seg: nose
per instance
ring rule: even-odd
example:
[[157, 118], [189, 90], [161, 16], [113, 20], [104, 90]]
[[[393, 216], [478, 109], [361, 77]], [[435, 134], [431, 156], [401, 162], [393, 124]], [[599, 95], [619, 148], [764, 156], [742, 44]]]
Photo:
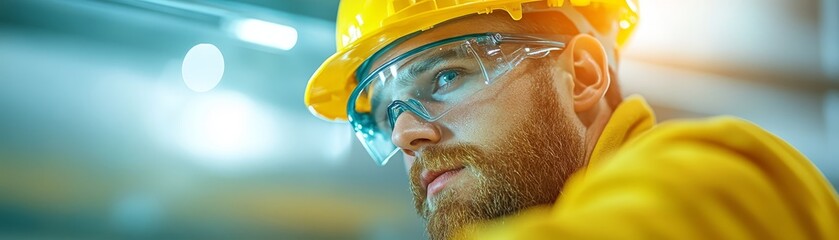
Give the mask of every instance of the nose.
[[392, 137], [392, 141], [397, 147], [401, 148], [404, 153], [411, 156], [415, 156], [415, 152], [425, 146], [436, 144], [441, 140], [441, 132], [436, 124], [427, 122], [411, 113], [406, 112], [406, 114], [401, 114], [395, 122]]

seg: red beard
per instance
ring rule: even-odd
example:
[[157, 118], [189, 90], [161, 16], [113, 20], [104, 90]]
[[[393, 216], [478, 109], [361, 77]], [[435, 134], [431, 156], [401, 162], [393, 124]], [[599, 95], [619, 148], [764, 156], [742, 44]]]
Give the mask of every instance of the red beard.
[[[586, 163], [581, 131], [575, 128], [571, 119], [563, 115], [552, 84], [543, 79], [535, 80], [533, 97], [534, 108], [526, 118], [500, 143], [493, 143], [482, 148], [474, 145], [459, 144], [450, 146], [432, 145], [425, 148], [410, 169], [411, 186], [416, 210], [427, 222], [427, 229], [430, 239], [450, 239], [468, 225], [509, 215], [529, 207], [553, 203], [561, 193], [565, 180]], [[425, 188], [421, 186], [420, 173], [423, 169], [449, 169], [464, 165], [458, 176], [459, 180], [472, 180], [467, 184], [450, 184], [436, 195], [429, 202]]]

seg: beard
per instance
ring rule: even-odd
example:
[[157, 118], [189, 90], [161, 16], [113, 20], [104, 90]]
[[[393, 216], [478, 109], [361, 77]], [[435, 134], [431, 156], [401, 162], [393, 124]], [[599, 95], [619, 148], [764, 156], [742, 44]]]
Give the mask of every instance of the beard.
[[[474, 145], [460, 144], [447, 146], [433, 145], [426, 147], [410, 169], [411, 188], [417, 213], [426, 220], [429, 239], [451, 239], [468, 225], [510, 215], [532, 206], [552, 204], [561, 193], [562, 187], [569, 176], [586, 163], [582, 137], [570, 118], [564, 115], [550, 77], [540, 76], [543, 78], [535, 79], [532, 100], [535, 104], [523, 121], [502, 141], [484, 144], [480, 147]], [[464, 176], [469, 173], [475, 179], [469, 184], [451, 185], [430, 199], [426, 199], [426, 189], [421, 185], [420, 172], [424, 169], [449, 169], [458, 166], [465, 166], [459, 174]]]

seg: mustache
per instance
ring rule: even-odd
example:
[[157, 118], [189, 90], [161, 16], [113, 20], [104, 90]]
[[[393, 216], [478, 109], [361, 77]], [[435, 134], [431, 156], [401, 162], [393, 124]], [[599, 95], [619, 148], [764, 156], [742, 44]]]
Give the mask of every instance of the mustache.
[[418, 171], [422, 171], [422, 169], [437, 170], [449, 168], [460, 165], [464, 165], [473, 163], [480, 159], [483, 154], [481, 150], [477, 146], [466, 144], [454, 144], [456, 145], [447, 146], [431, 145], [422, 150], [417, 157], [413, 166], [411, 172]]

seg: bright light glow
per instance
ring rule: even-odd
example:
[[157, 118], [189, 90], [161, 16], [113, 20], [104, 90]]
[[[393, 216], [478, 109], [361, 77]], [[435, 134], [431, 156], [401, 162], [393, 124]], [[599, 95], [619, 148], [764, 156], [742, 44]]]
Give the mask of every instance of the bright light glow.
[[621, 20], [619, 23], [620, 27], [623, 29], [628, 29], [630, 27], [630, 23], [626, 20]]
[[[627, 48], [622, 49], [621, 57], [625, 59], [636, 59], [670, 65], [677, 65], [700, 69], [711, 69], [739, 73], [773, 71], [794, 74], [816, 70], [819, 63], [811, 54], [820, 50], [814, 45], [817, 35], [809, 17], [805, 17], [792, 9], [805, 6], [801, 1], [786, 1], [781, 5], [759, 0], [732, 1], [726, 0], [639, 0], [640, 20]], [[778, 48], [778, 43], [794, 43], [804, 43], [781, 51], [766, 50]], [[808, 8], [801, 11], [809, 13]], [[836, 1], [818, 1], [822, 2], [838, 2]]]
[[389, 68], [392, 76], [394, 79], [398, 79], [398, 74], [397, 69], [395, 65], [391, 65]]
[[381, 71], [377, 74], [379, 75], [379, 79], [381, 79], [382, 83], [382, 84], [386, 82], [387, 82], [388, 78], [386, 78], [383, 71]]
[[201, 95], [192, 101], [188, 102], [181, 119], [179, 131], [180, 144], [188, 151], [194, 154], [201, 163], [213, 167], [228, 169], [233, 169], [245, 167], [253, 167], [267, 156], [273, 148], [279, 147], [276, 136], [278, 128], [274, 117], [244, 95], [230, 92], [209, 95]]
[[364, 22], [362, 18], [361, 14], [357, 14], [355, 18], [356, 18], [357, 22], [359, 25], [363, 25], [364, 23]]
[[636, 1], [626, 1], [627, 4], [631, 11], [636, 12], [638, 12], [638, 7], [635, 2]]
[[182, 77], [188, 88], [196, 92], [205, 92], [214, 89], [222, 78], [224, 71], [224, 59], [222, 54], [218, 48], [211, 44], [204, 43], [196, 45], [189, 50], [184, 58], [182, 65]]
[[297, 30], [292, 27], [276, 23], [253, 19], [243, 19], [235, 21], [232, 25], [232, 32], [241, 40], [261, 45], [284, 50], [291, 50], [296, 44], [298, 35]]

